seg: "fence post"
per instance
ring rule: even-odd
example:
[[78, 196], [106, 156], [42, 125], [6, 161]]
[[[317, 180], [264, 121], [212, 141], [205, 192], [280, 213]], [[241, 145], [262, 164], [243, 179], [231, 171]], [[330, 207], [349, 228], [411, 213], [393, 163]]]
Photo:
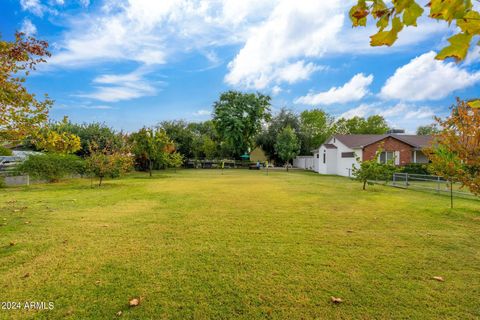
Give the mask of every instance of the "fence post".
[[408, 189], [408, 173], [406, 173], [405, 176], [405, 184]]
[[396, 185], [395, 180], [396, 182], [396, 175], [394, 172], [393, 177], [392, 185], [395, 186]]
[[440, 176], [438, 176], [437, 179], [437, 193], [440, 193]]

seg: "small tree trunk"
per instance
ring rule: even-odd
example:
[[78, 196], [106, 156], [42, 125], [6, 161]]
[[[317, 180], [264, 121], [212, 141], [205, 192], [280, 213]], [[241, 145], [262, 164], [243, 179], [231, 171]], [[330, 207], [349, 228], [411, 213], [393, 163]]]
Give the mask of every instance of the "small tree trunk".
[[450, 196], [451, 200], [450, 198], [451, 202], [451, 208], [452, 210], [454, 206], [453, 205], [453, 181], [450, 181], [450, 194], [451, 198]]
[[363, 183], [363, 190], [366, 190], [366, 187], [367, 181], [366, 179]]
[[149, 160], [149, 176], [152, 177], [152, 169], [153, 165], [152, 160]]
[[99, 187], [102, 185], [103, 177], [99, 177]]

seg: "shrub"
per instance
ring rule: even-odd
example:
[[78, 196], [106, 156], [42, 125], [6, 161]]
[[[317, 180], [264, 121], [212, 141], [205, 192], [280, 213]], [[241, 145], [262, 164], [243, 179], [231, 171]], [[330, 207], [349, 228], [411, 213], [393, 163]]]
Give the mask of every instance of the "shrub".
[[77, 156], [51, 153], [38, 155], [33, 155], [17, 167], [18, 172], [30, 175], [31, 177], [51, 182], [55, 182], [69, 175], [76, 174], [82, 174], [85, 170], [85, 164], [83, 160]]
[[107, 152], [106, 150], [98, 151], [94, 151], [90, 150], [90, 156], [86, 160], [86, 164], [87, 172], [94, 176], [99, 177], [99, 186], [101, 186], [104, 178], [108, 177], [112, 178], [116, 178], [121, 176], [132, 169], [133, 165], [133, 160], [132, 156], [124, 153], [118, 152]]
[[427, 164], [414, 163], [410, 163], [402, 167], [401, 171], [402, 173], [415, 174], [429, 175], [430, 173]]
[[11, 150], [5, 147], [1, 146], [0, 147], [0, 156], [12, 156], [12, 154], [13, 154]]

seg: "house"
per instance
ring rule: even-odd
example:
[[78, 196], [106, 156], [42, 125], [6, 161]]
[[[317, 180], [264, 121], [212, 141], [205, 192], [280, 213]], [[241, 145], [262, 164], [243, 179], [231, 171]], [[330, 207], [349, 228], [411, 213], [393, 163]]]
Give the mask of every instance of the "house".
[[[396, 165], [404, 165], [412, 163], [428, 163], [428, 159], [422, 150], [429, 145], [432, 140], [431, 136], [406, 135], [402, 134], [385, 134], [383, 135], [335, 135], [331, 137], [322, 145], [318, 149], [312, 150], [313, 154], [313, 170], [322, 174], [329, 174], [345, 176], [351, 176], [352, 166], [354, 165], [358, 166], [357, 158], [363, 160], [370, 160], [374, 158], [376, 153], [379, 149], [383, 150], [378, 161], [385, 162], [393, 159]], [[300, 164], [308, 162], [303, 159], [296, 159], [295, 163], [301, 168], [308, 169]]]

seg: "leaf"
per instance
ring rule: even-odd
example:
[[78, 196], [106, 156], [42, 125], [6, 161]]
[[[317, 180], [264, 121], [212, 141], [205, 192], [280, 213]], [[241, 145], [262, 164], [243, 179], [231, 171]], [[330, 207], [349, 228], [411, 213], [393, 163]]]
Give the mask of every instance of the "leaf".
[[433, 279], [440, 282], [444, 282], [445, 281], [443, 277], [439, 276], [435, 276], [431, 278]]
[[132, 307], [138, 306], [140, 304], [140, 300], [138, 298], [134, 298], [129, 301], [129, 306]]
[[339, 304], [343, 302], [343, 299], [342, 299], [338, 297], [331, 296], [331, 302], [335, 304]]
[[472, 108], [476, 108], [474, 109], [480, 108], [480, 99], [474, 99], [476, 100], [471, 100], [467, 102], [468, 106]]
[[480, 34], [480, 13], [479, 13], [475, 11], [469, 11], [462, 19], [458, 19], [457, 22], [457, 26], [465, 33], [476, 35]]
[[354, 27], [362, 26], [366, 26], [367, 21], [366, 17], [368, 16], [369, 12], [367, 8], [365, 0], [359, 0], [357, 4], [350, 9], [349, 14], [349, 15]]
[[413, 2], [410, 6], [405, 9], [403, 16], [403, 23], [407, 26], [417, 26], [417, 19], [423, 14], [424, 10], [424, 9], [415, 2]]
[[391, 46], [396, 41], [398, 37], [398, 33], [403, 29], [403, 25], [401, 21], [398, 17], [395, 17], [392, 21], [392, 29], [388, 31], [381, 31], [374, 35], [370, 37], [371, 39], [370, 45], [373, 46], [380, 46], [384, 45]]
[[439, 52], [435, 58], [438, 60], [444, 60], [448, 58], [454, 58], [457, 62], [465, 59], [472, 39], [472, 35], [463, 33], [459, 33], [449, 38], [450, 45], [444, 48]]
[[118, 311], [116, 314], [116, 316], [121, 316], [122, 315], [122, 311]]

